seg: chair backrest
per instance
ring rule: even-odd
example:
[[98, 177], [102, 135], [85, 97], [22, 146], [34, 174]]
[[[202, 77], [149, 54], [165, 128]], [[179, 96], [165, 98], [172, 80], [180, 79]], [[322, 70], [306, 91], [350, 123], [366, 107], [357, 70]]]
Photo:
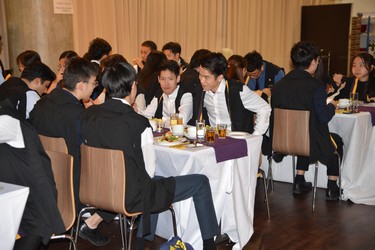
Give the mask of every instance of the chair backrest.
[[85, 145], [81, 145], [81, 168], [80, 191], [80, 199], [83, 204], [89, 205], [101, 209], [112, 212], [123, 214], [130, 216], [136, 215], [127, 212], [125, 208], [125, 198], [126, 176], [124, 155], [121, 150], [98, 148]]
[[59, 152], [63, 153], [68, 154], [68, 151], [67, 146], [65, 140], [61, 137], [57, 138], [45, 136], [43, 135], [39, 135], [41, 142], [45, 151], [52, 151]]
[[67, 231], [73, 226], [75, 219], [76, 214], [75, 209], [74, 195], [73, 184], [73, 157], [67, 154], [59, 152], [46, 150], [46, 152], [51, 160], [51, 164], [58, 193], [58, 207]]
[[290, 155], [305, 156], [307, 157], [310, 156], [310, 148], [309, 125], [309, 121], [310, 111], [304, 110], [293, 110], [287, 109], [275, 108], [274, 113], [272, 147], [273, 151], [278, 153]]

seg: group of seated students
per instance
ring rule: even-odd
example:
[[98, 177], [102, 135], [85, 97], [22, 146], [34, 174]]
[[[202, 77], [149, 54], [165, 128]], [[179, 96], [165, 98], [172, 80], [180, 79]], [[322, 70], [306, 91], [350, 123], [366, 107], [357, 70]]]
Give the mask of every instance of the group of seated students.
[[[208, 177], [198, 174], [165, 178], [155, 175], [155, 159], [152, 130], [148, 118], [160, 118], [168, 121], [171, 113], [179, 113], [185, 124], [195, 125], [195, 119], [203, 119], [211, 126], [224, 122], [229, 130], [246, 132], [264, 136], [263, 154], [270, 155], [269, 138], [265, 135], [270, 126], [271, 108], [279, 107], [300, 109], [307, 108], [314, 112], [313, 135], [318, 134], [322, 137], [314, 137], [316, 144], [312, 149], [314, 158], [299, 158], [293, 189], [296, 195], [311, 190], [311, 183], [305, 181], [304, 172], [316, 157], [328, 166], [327, 200], [337, 200], [339, 196], [337, 184], [337, 163], [333, 156], [333, 147], [329, 140], [328, 122], [333, 117], [336, 106], [335, 100], [326, 105], [327, 90], [318, 78], [319, 52], [317, 45], [311, 42], [301, 42], [294, 45], [290, 54], [295, 69], [285, 75], [283, 68], [264, 60], [258, 52], [253, 51], [243, 56], [233, 55], [227, 60], [222, 54], [200, 49], [194, 53], [188, 65], [181, 57], [181, 45], [172, 41], [163, 46], [162, 51], [158, 51], [155, 42], [145, 41], [141, 46], [141, 58], [135, 58], [132, 65], [120, 54], [111, 54], [111, 45], [103, 39], [95, 38], [90, 44], [87, 53], [81, 58], [73, 51], [65, 51], [60, 55], [57, 75], [42, 61], [36, 51], [26, 51], [17, 58], [21, 76], [8, 78], [0, 87], [0, 118], [9, 120], [6, 126], [0, 126], [0, 160], [9, 166], [0, 171], [7, 171], [8, 175], [1, 173], [0, 181], [29, 186], [30, 184], [19, 180], [34, 178], [26, 173], [9, 174], [18, 168], [18, 162], [27, 157], [29, 151], [39, 151], [37, 157], [44, 164], [45, 178], [50, 185], [52, 216], [56, 211], [56, 192], [48, 163], [36, 135], [64, 138], [70, 155], [74, 157], [74, 190], [77, 213], [82, 207], [79, 198], [80, 168], [80, 145], [84, 143], [91, 146], [124, 150], [127, 176], [126, 209], [131, 212], [143, 211], [136, 239], [136, 249], [144, 249], [147, 240], [152, 241], [155, 233], [158, 212], [168, 209], [171, 203], [193, 197], [203, 242], [203, 249], [216, 249], [213, 237], [220, 232], [213, 203]], [[364, 101], [374, 101], [374, 59], [367, 54], [361, 54], [354, 58], [352, 70], [354, 76], [347, 78], [335, 76], [334, 89], [339, 89], [340, 84], [347, 84], [341, 91], [340, 98], [345, 97], [346, 89], [359, 91]], [[29, 219], [25, 213], [20, 229], [23, 240], [32, 239], [46, 244], [52, 234], [64, 231], [58, 215], [52, 224], [38, 217], [39, 213], [31, 213]], [[103, 246], [110, 242], [110, 238], [102, 234], [97, 228], [101, 221], [111, 222], [115, 215], [109, 212], [97, 210], [80, 225], [79, 236], [97, 246]], [[2, 137], [14, 123], [21, 124], [12, 137]], [[29, 200], [36, 202], [42, 197], [30, 195]], [[37, 141], [28, 143], [31, 136]], [[15, 140], [24, 142], [14, 144]], [[19, 152], [14, 155], [8, 151]], [[321, 148], [328, 149], [321, 153]], [[38, 192], [35, 188], [30, 193]]]

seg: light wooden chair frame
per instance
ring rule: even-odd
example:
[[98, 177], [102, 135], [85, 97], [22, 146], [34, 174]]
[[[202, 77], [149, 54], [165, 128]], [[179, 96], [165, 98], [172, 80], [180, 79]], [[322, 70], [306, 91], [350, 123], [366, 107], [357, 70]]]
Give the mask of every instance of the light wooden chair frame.
[[73, 226], [76, 218], [75, 205], [73, 185], [73, 157], [67, 154], [53, 151], [45, 150], [50, 159], [55, 182], [58, 193], [58, 207], [63, 221], [67, 232], [68, 231], [71, 230], [71, 234], [69, 235], [64, 234], [51, 236], [51, 240], [62, 239], [67, 239], [71, 242], [70, 246], [73, 246], [74, 250], [76, 249], [76, 245], [73, 236]]
[[[79, 213], [78, 220], [79, 221], [82, 214], [88, 210], [99, 209], [119, 214], [122, 245], [126, 249], [131, 249], [132, 237], [136, 218], [143, 213], [141, 211], [132, 213], [126, 210], [125, 204], [126, 182], [126, 175], [124, 155], [123, 151], [119, 150], [92, 147], [87, 145], [81, 145], [81, 169], [80, 192], [80, 199], [82, 203], [89, 206]], [[130, 217], [129, 239], [127, 239], [126, 234], [127, 222], [123, 215]], [[173, 208], [171, 206], [170, 210], [171, 210], [174, 223], [174, 233], [177, 234], [175, 224], [175, 217]], [[77, 241], [79, 226], [77, 222], [75, 240]]]

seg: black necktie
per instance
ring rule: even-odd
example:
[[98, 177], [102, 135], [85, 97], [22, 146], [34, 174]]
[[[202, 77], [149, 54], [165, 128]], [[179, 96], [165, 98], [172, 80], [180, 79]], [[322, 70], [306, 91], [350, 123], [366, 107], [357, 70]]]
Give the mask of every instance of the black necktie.
[[255, 84], [255, 91], [259, 90], [259, 84], [258, 79], [257, 77]]

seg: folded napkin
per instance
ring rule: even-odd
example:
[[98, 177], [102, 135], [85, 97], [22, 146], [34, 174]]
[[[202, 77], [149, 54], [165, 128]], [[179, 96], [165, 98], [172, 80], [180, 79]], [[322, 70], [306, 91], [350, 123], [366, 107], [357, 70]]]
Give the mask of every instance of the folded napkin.
[[233, 159], [240, 158], [246, 156], [247, 156], [247, 144], [245, 139], [237, 139], [229, 137], [226, 137], [226, 139], [218, 139], [217, 135], [213, 144], [206, 145], [214, 148], [217, 163]]

